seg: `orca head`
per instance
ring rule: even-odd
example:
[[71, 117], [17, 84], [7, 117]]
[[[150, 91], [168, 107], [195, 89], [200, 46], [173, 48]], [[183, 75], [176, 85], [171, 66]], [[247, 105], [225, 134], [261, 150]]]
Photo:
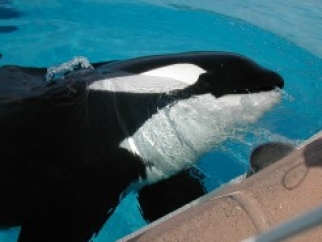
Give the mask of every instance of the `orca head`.
[[262, 67], [253, 61], [245, 57], [236, 55], [226, 55], [225, 58], [222, 58], [208, 69], [207, 72], [201, 74], [198, 80], [193, 86], [194, 91], [198, 94], [212, 93], [217, 98], [225, 95], [234, 94], [246, 94], [264, 92], [273, 90], [276, 88], [283, 88], [284, 84], [283, 78], [277, 73], [271, 70]]
[[[235, 130], [257, 121], [266, 112], [280, 101], [281, 93], [278, 89], [283, 88], [284, 84], [283, 78], [275, 72], [262, 67], [247, 58], [236, 55], [225, 54], [221, 56], [216, 55], [203, 61], [193, 63], [205, 71], [199, 75], [199, 79], [190, 85], [186, 85], [182, 88], [174, 87], [164, 96], [175, 102], [159, 109], [157, 113], [145, 120], [144, 124], [135, 131], [131, 137], [131, 142], [135, 144], [135, 151], [138, 151], [143, 160], [148, 162], [147, 174], [148, 182], [152, 183], [171, 176], [185, 167], [194, 163], [203, 155], [213, 149], [227, 138], [234, 139]], [[121, 146], [136, 153], [130, 146], [122, 141]], [[154, 71], [148, 74], [158, 74]]]

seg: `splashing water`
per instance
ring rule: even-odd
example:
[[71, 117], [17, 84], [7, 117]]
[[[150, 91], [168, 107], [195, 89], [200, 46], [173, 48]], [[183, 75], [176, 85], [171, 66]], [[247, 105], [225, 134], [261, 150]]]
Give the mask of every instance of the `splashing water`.
[[80, 56], [78, 56], [71, 60], [60, 65], [50, 67], [47, 69], [46, 78], [46, 82], [56, 81], [57, 80], [64, 77], [66, 74], [78, 69], [93, 69], [93, 66], [90, 64], [88, 59], [84, 57]]

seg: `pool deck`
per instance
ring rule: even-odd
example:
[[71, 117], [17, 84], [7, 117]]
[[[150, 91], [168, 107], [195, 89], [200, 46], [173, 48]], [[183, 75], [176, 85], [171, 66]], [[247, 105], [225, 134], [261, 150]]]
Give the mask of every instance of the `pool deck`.
[[[322, 133], [319, 133], [302, 146], [274, 164], [237, 184], [229, 185], [223, 187], [162, 218], [154, 223], [120, 240], [129, 242], [166, 241], [211, 241], [232, 242], [239, 241], [263, 232], [285, 221], [322, 204]], [[291, 242], [310, 241], [321, 241], [322, 235], [322, 225], [292, 238]]]

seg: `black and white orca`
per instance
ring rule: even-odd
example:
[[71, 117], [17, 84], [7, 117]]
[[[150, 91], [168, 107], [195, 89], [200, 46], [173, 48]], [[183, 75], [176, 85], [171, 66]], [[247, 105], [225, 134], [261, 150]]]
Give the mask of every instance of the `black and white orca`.
[[118, 204], [124, 194], [173, 176], [187, 167], [194, 165], [201, 156], [232, 135], [236, 128], [259, 119], [263, 114], [279, 102], [284, 82], [280, 75], [259, 65], [247, 58], [233, 53], [213, 52], [193, 52], [186, 53], [145, 57], [121, 61], [105, 62], [93, 64], [94, 69], [83, 69], [72, 71], [53, 81], [45, 81], [47, 69], [10, 66], [0, 67], [0, 226], [5, 227], [22, 225], [18, 241], [87, 241], [98, 232]]

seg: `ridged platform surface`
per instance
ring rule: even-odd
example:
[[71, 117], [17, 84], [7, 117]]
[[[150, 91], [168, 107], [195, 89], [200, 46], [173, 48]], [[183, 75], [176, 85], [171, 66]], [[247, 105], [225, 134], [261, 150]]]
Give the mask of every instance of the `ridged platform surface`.
[[[157, 222], [151, 226], [121, 240], [134, 242], [161, 241], [203, 241], [235, 242], [253, 236], [296, 216], [301, 213], [314, 208], [322, 204], [322, 136], [320, 135], [301, 148], [296, 150], [286, 157], [238, 184], [227, 186], [200, 199], [192, 206], [179, 212], [175, 212]], [[322, 241], [322, 227], [317, 227], [291, 239], [290, 241]]]

